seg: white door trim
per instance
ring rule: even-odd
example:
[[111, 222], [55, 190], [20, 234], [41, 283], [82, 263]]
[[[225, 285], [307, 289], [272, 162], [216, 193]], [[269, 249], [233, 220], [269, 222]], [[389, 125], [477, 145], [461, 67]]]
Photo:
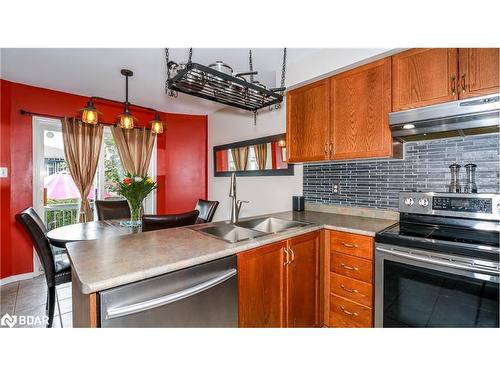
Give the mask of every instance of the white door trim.
[[[44, 221], [43, 194], [43, 189], [39, 189], [43, 186], [45, 173], [44, 168], [43, 146], [44, 144], [43, 134], [44, 130], [48, 130], [61, 131], [62, 127], [61, 121], [57, 119], [34, 116], [32, 118], [33, 152], [32, 156], [33, 174], [33, 208]], [[36, 251], [33, 251], [33, 278], [43, 273], [43, 269], [36, 253]]]

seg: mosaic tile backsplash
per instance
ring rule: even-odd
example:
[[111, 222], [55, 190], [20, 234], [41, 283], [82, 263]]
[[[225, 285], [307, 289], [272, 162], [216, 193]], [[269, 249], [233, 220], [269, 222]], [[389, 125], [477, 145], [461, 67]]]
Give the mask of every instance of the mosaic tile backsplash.
[[[499, 136], [495, 134], [477, 136], [407, 143], [405, 144], [405, 160], [370, 160], [304, 164], [303, 189], [305, 200], [309, 202], [389, 209], [398, 210], [398, 192], [411, 190], [442, 192], [447, 190], [450, 178], [449, 165], [453, 163], [464, 165], [470, 162], [477, 164], [476, 182], [479, 192], [499, 192], [500, 175], [499, 156]], [[340, 183], [340, 193], [336, 195], [332, 193], [332, 183]], [[461, 182], [465, 181], [465, 168], [460, 169]]]

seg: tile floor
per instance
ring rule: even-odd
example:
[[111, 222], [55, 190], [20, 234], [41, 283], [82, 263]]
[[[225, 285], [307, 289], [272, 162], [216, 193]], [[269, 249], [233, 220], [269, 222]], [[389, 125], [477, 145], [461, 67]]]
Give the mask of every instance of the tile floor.
[[[1, 299], [0, 308], [0, 317], [7, 313], [14, 315], [39, 316], [39, 317], [46, 316], [46, 310], [45, 310], [47, 291], [45, 276], [42, 275], [36, 278], [12, 283], [0, 286], [0, 295]], [[72, 327], [72, 314], [71, 283], [66, 283], [57, 287], [57, 291], [61, 312], [63, 328], [67, 328]], [[59, 317], [59, 310], [56, 302], [53, 324], [53, 328], [61, 328], [61, 323]], [[23, 328], [32, 327], [41, 328], [45, 325], [22, 325], [16, 324], [16, 327]]]

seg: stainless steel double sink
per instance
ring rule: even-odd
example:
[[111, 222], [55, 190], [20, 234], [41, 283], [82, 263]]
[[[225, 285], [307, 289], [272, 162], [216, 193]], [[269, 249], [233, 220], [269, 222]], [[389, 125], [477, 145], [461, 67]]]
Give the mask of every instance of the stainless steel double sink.
[[230, 243], [234, 243], [263, 236], [270, 234], [282, 232], [289, 229], [309, 225], [309, 223], [291, 220], [280, 219], [273, 217], [263, 217], [244, 220], [242, 220], [235, 224], [226, 222], [216, 223], [206, 227], [196, 228], [195, 230], [202, 233]]

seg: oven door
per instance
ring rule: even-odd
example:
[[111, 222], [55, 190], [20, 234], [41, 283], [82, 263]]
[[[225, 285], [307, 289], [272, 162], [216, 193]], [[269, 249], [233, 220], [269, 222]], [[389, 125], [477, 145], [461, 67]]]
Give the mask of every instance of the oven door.
[[499, 268], [498, 263], [467, 258], [384, 244], [376, 243], [375, 281], [375, 327], [499, 327]]

